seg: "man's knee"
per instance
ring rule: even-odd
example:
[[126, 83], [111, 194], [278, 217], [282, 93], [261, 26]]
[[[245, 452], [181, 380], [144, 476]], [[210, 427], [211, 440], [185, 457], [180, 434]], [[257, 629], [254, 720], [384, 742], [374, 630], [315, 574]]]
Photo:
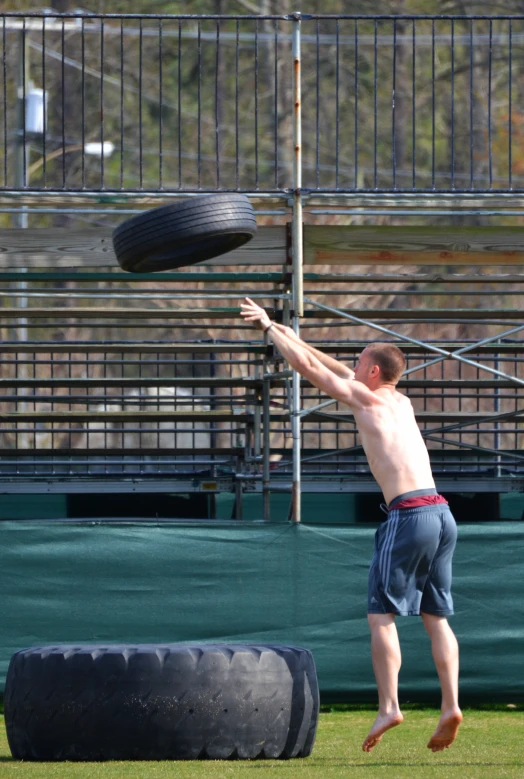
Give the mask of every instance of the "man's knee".
[[368, 613], [368, 623], [371, 630], [373, 630], [382, 627], [387, 627], [394, 623], [395, 617], [395, 613], [388, 613], [382, 614]]
[[421, 612], [421, 616], [422, 620], [427, 632], [431, 634], [435, 630], [437, 630], [448, 624], [446, 617], [441, 615], [436, 615], [425, 612]]

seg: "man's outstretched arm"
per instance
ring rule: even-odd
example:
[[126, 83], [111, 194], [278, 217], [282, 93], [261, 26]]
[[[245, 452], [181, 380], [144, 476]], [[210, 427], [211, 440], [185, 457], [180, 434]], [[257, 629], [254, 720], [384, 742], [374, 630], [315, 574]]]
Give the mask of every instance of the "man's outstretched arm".
[[241, 305], [243, 318], [260, 329], [268, 330], [275, 345], [291, 367], [305, 377], [315, 386], [333, 398], [353, 407], [359, 406], [366, 406], [377, 401], [375, 395], [364, 385], [346, 378], [342, 378], [327, 367], [316, 356], [308, 350], [300, 339], [290, 338], [285, 331], [281, 331], [271, 321], [265, 311], [255, 303], [250, 301]]
[[271, 325], [271, 333], [277, 331], [301, 346], [316, 357], [320, 362], [337, 376], [343, 379], [351, 380], [354, 376], [354, 372], [347, 366], [302, 340], [290, 327], [271, 321], [264, 309], [263, 309], [250, 299], [246, 298], [246, 303], [241, 304], [242, 314], [247, 321], [252, 321], [254, 325], [264, 330]]

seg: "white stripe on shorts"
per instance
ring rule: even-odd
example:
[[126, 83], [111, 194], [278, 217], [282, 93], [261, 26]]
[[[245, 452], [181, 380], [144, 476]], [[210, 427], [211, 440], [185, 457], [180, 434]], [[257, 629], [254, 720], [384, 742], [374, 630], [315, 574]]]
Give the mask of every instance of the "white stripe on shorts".
[[390, 516], [388, 522], [391, 523], [387, 530], [387, 532], [379, 563], [379, 569], [381, 574], [384, 590], [386, 590], [389, 579], [391, 564], [392, 552], [397, 528], [399, 519], [399, 510], [390, 512]]
[[379, 570], [382, 577], [384, 569], [384, 561], [393, 527], [393, 517], [394, 516], [390, 515], [386, 523], [386, 532], [380, 553], [379, 560]]

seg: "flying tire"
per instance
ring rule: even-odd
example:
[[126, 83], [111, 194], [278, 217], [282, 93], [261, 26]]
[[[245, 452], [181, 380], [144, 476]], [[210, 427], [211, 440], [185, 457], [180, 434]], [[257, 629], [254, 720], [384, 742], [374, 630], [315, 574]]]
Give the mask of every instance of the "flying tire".
[[118, 263], [126, 272], [145, 273], [170, 270], [202, 262], [234, 250], [251, 240], [256, 231], [256, 221], [253, 208], [246, 195], [220, 193], [190, 198], [180, 203], [155, 208], [126, 220], [113, 231], [113, 244]]

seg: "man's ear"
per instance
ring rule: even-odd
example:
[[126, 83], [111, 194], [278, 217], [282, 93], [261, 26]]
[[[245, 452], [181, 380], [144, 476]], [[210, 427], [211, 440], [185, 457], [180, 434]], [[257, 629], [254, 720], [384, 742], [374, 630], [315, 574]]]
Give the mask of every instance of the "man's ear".
[[380, 374], [380, 367], [377, 365], [373, 365], [371, 369], [370, 376], [374, 378]]

